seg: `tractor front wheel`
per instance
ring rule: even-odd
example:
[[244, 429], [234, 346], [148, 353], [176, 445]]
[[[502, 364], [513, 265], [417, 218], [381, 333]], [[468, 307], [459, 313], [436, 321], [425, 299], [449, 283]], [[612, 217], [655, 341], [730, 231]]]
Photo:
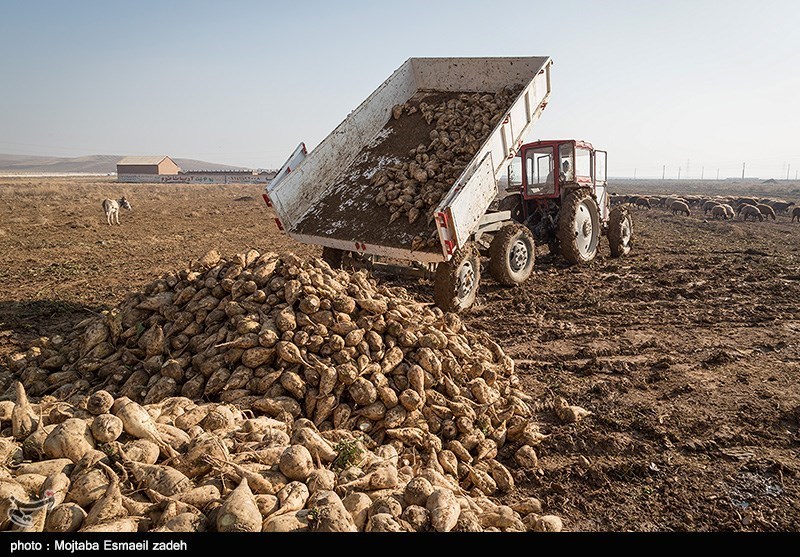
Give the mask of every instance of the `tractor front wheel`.
[[631, 214], [626, 207], [618, 206], [611, 211], [609, 218], [608, 231], [607, 235], [611, 254], [612, 257], [620, 257], [626, 255], [630, 252], [633, 235], [633, 226]]
[[509, 224], [501, 229], [494, 237], [489, 248], [489, 273], [498, 282], [506, 286], [512, 286], [524, 283], [529, 277], [533, 271], [535, 259], [535, 246], [533, 234], [528, 228], [520, 224]]
[[434, 279], [434, 300], [437, 306], [444, 311], [457, 313], [471, 306], [476, 298], [480, 280], [480, 257], [476, 248], [469, 243], [456, 252], [450, 260], [438, 264]]
[[562, 256], [568, 262], [572, 264], [589, 262], [593, 260], [597, 254], [601, 232], [599, 210], [596, 202], [591, 196], [589, 191], [585, 189], [578, 189], [567, 195], [559, 212], [557, 230], [557, 234]]

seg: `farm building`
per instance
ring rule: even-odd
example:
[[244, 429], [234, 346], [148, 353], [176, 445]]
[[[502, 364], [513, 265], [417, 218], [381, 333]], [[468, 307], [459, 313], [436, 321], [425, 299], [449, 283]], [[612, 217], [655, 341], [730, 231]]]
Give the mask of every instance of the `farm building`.
[[[179, 174], [180, 168], [169, 156], [130, 156], [122, 159], [117, 163], [117, 174], [119, 182], [159, 181], [156, 177], [161, 176], [174, 176]], [[151, 177], [151, 180], [143, 180], [142, 177]]]
[[176, 181], [192, 183], [224, 184], [247, 183], [267, 183], [276, 175], [275, 171], [237, 170], [198, 170], [194, 171], [183, 171], [179, 173], [178, 177], [166, 178], [162, 181]]
[[275, 176], [276, 172], [271, 170], [252, 170], [231, 168], [223, 170], [197, 170], [183, 171], [169, 156], [131, 156], [121, 159], [117, 164], [117, 181], [125, 183], [176, 183], [199, 184], [232, 184], [267, 183]]

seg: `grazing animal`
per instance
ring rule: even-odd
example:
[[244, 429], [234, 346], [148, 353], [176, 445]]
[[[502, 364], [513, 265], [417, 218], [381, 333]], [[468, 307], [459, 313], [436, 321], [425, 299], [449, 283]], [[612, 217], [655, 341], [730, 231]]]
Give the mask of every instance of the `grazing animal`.
[[685, 196], [684, 198], [690, 207], [701, 207], [705, 201], [702, 197], [693, 195], [691, 196]]
[[703, 205], [702, 207], [704, 212], [704, 215], [708, 214], [708, 212], [713, 212], [714, 207], [716, 207], [720, 205], [720, 204], [715, 201], [706, 201]]
[[785, 202], [778, 201], [770, 203], [770, 206], [774, 209], [776, 213], [788, 213], [790, 207], [794, 206], [796, 204], [793, 202]]
[[754, 206], [758, 204], [758, 200], [756, 198], [748, 197], [740, 197], [735, 200], [735, 202], [739, 205], [746, 204]]
[[712, 208], [712, 215], [715, 220], [719, 217], [721, 217], [726, 221], [729, 217], [728, 213], [726, 209], [723, 205], [717, 205]]
[[735, 214], [736, 214], [733, 208], [730, 204], [722, 204], [722, 206], [727, 214], [728, 218], [732, 219], [735, 218]]
[[101, 203], [106, 216], [108, 225], [111, 225], [113, 221], [118, 225], [120, 224], [119, 217], [120, 208], [123, 208], [132, 211], [132, 207], [124, 196], [118, 200], [106, 199]]
[[762, 214], [756, 206], [748, 205], [744, 205], [740, 207], [740, 214], [744, 221], [748, 221], [748, 217], [753, 217], [753, 221], [758, 217], [758, 220], [763, 222], [764, 218]]
[[675, 202], [685, 203], [688, 207], [690, 205], [689, 204], [687, 200], [683, 197], [682, 197], [674, 195], [669, 197], [668, 197], [665, 202], [665, 207], [669, 209], [670, 209]]
[[741, 201], [737, 204], [740, 211], [742, 207], [748, 206], [752, 206], [754, 207], [758, 205], [757, 201], [747, 200], [748, 199]]
[[690, 214], [690, 210], [688, 204], [684, 201], [673, 201], [670, 206], [670, 211], [671, 209], [673, 215], [676, 215], [678, 213], [684, 213], [688, 217]]
[[796, 219], [799, 224], [800, 222], [800, 207], [795, 207], [792, 212], [792, 224]]
[[755, 202], [745, 201], [744, 202], [740, 202], [736, 204], [736, 215], [740, 214], [742, 210], [746, 207], [756, 207], [757, 204]]
[[644, 208], [649, 209], [651, 208], [651, 204], [649, 200], [647, 198], [641, 197], [637, 197], [634, 201], [635, 206]]
[[634, 197], [634, 196], [618, 194], [611, 194], [611, 204], [615, 206], [629, 204]]
[[764, 204], [758, 204], [756, 207], [767, 220], [770, 216], [775, 222], [776, 216], [775, 212], [771, 206]]

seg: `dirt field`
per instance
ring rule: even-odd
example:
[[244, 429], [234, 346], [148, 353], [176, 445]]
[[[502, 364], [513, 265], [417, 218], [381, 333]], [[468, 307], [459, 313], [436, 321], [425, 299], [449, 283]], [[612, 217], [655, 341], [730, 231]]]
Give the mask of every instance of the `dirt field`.
[[[781, 214], [776, 223], [704, 221], [703, 216], [674, 217], [665, 210], [635, 211], [635, 246], [630, 258], [611, 260], [605, 243], [600, 258], [584, 268], [565, 267], [542, 250], [535, 274], [524, 287], [504, 290], [486, 278], [477, 305], [464, 316], [469, 326], [489, 331], [516, 360], [523, 385], [536, 397], [562, 396], [594, 413], [571, 428], [561, 426], [539, 446], [540, 470], [517, 477], [519, 490], [541, 497], [547, 509], [564, 518], [566, 529], [588, 531], [800, 531], [800, 227]], [[89, 312], [120, 303], [126, 294], [166, 271], [183, 267], [213, 247], [230, 254], [250, 248], [311, 254], [317, 249], [298, 245], [277, 232], [257, 186], [188, 186], [128, 185], [82, 179], [1, 179], [0, 187], [0, 356], [42, 336], [65, 331]], [[121, 214], [122, 226], [107, 226], [99, 204], [103, 198], [127, 195], [135, 210]], [[625, 182], [612, 189], [620, 193], [680, 191], [670, 184]], [[790, 185], [759, 184], [756, 193], [798, 199]], [[716, 183], [713, 193], [742, 193], [744, 186]], [[404, 281], [404, 285], [430, 301], [428, 285]], [[540, 416], [545, 434], [552, 416], [544, 409]]]

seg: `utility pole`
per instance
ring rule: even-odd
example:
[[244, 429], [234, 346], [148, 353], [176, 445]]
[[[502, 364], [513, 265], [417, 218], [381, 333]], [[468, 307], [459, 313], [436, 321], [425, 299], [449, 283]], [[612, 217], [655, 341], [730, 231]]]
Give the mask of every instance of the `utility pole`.
[[745, 176], [745, 168], [746, 164], [747, 163], [743, 162], [742, 173], [742, 180], [744, 180]]
[[680, 180], [681, 176], [681, 167], [679, 167], [678, 172], [677, 179]]
[[789, 179], [790, 172], [791, 166], [790, 162], [787, 167], [787, 173], [786, 178], [788, 182]]
[[718, 167], [716, 177], [717, 181], [719, 181], [719, 174], [720, 170]]
[[665, 168], [666, 168], [664, 164], [662, 167], [662, 180], [666, 179], [665, 178]]
[[635, 168], [634, 171], [634, 179], [636, 179], [637, 175], [637, 168]]
[[701, 169], [701, 176], [700, 178], [702, 182], [704, 179], [704, 166], [702, 166]]

